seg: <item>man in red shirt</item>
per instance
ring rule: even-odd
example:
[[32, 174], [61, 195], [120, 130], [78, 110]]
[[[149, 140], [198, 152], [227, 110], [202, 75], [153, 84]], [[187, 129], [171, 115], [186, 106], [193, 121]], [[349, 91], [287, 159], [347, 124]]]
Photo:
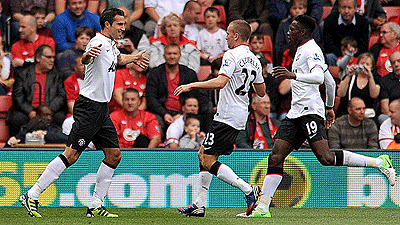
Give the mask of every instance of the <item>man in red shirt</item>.
[[133, 88], [128, 88], [123, 91], [122, 95], [123, 109], [113, 112], [110, 116], [116, 128], [118, 134], [119, 142], [121, 148], [141, 147], [148, 148], [157, 148], [161, 140], [161, 135], [160, 128], [156, 119], [155, 115], [149, 112], [138, 109], [141, 102], [141, 98], [138, 91]]
[[36, 49], [40, 46], [45, 44], [50, 46], [55, 50], [55, 43], [53, 38], [45, 36], [37, 35], [37, 23], [35, 18], [31, 15], [26, 15], [21, 19], [20, 24], [19, 33], [20, 31], [20, 40], [13, 44], [12, 47], [11, 52], [13, 60], [12, 61], [12, 66], [17, 67], [23, 66], [25, 62], [34, 63], [34, 56]]
[[[144, 97], [145, 93], [147, 78], [144, 73], [144, 69], [140, 67], [134, 63], [130, 63], [126, 65], [126, 68], [118, 69], [117, 70], [115, 75], [115, 79], [113, 97], [109, 105], [110, 107], [110, 111], [114, 111], [118, 110], [122, 108], [122, 94], [124, 89], [131, 88], [138, 90], [140, 97]], [[146, 110], [146, 100], [143, 98], [139, 107], [140, 110]]]
[[51, 46], [47, 45], [42, 45], [35, 51], [35, 64], [29, 65], [25, 68], [16, 71], [15, 82], [13, 89], [13, 108], [9, 112], [7, 122], [10, 128], [10, 134], [14, 135], [19, 132], [20, 127], [28, 123], [29, 119], [36, 116], [36, 109], [41, 105], [46, 105], [53, 111], [53, 122], [60, 126], [65, 118], [64, 105], [66, 97], [62, 76], [54, 68], [55, 52]]

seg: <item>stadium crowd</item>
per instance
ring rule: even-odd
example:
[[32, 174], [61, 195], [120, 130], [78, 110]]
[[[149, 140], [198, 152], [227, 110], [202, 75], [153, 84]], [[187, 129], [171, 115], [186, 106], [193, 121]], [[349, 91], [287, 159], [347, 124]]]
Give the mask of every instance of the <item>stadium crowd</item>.
[[[12, 97], [12, 105], [5, 119], [9, 131], [8, 140], [0, 140], [0, 146], [13, 146], [26, 139], [24, 135], [35, 127], [43, 127], [40, 134], [51, 135], [50, 128], [62, 130], [64, 135], [68, 135], [73, 122], [72, 110], [84, 77], [84, 69], [81, 58], [90, 39], [101, 30], [99, 16], [106, 8], [117, 7], [125, 11], [126, 23], [124, 38], [115, 41], [120, 51], [127, 54], [146, 49], [150, 57], [149, 69], [144, 70], [133, 63], [117, 68], [114, 88], [113, 99], [109, 104], [112, 119], [118, 132], [121, 147], [198, 148], [209, 128], [218, 102], [218, 91], [194, 90], [181, 97], [172, 94], [179, 85], [215, 77], [222, 63], [221, 59], [228, 47], [226, 40], [226, 27], [229, 22], [238, 19], [246, 20], [253, 31], [248, 45], [262, 63], [267, 96], [263, 98], [253, 97], [246, 129], [238, 137], [236, 148], [272, 148], [274, 133], [290, 108], [291, 92], [290, 81], [286, 79], [274, 79], [270, 74], [273, 66], [291, 67], [295, 50], [289, 47], [287, 35], [290, 24], [296, 16], [306, 14], [314, 18], [318, 25], [313, 36], [324, 52], [326, 61], [337, 85], [335, 110], [338, 120], [328, 133], [330, 147], [347, 149], [364, 148], [400, 149], [400, 0], [246, 0], [83, 0], [0, 0], [0, 95]], [[52, 117], [46, 125], [41, 117], [43, 105]], [[59, 134], [62, 138], [52, 138], [57, 142], [65, 143], [66, 138]]]

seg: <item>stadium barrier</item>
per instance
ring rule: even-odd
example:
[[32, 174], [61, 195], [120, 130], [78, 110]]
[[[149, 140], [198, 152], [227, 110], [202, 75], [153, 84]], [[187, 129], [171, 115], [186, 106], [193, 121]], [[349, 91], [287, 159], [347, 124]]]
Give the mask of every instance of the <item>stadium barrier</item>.
[[[284, 178], [273, 200], [273, 204], [277, 207], [371, 207], [396, 208], [400, 206], [400, 184], [390, 187], [383, 175], [375, 169], [367, 168], [325, 167], [320, 165], [311, 151], [307, 150], [293, 151], [286, 161], [284, 171]], [[128, 149], [122, 151], [122, 160], [116, 171], [105, 202], [106, 207], [175, 207], [190, 204], [196, 193], [198, 166], [196, 151], [186, 150]], [[0, 149], [0, 206], [19, 206], [18, 197], [33, 185], [48, 163], [55, 157], [62, 152], [62, 149]], [[84, 152], [76, 163], [65, 171], [57, 181], [53, 184], [40, 196], [41, 206], [58, 207], [78, 207], [87, 206], [90, 201], [95, 182], [97, 169], [104, 156], [100, 151], [89, 150]], [[253, 184], [262, 185], [263, 180], [266, 173], [268, 150], [236, 150], [230, 157], [221, 156], [220, 161], [230, 166], [239, 176]], [[245, 207], [244, 195], [237, 189], [226, 184], [214, 177], [210, 189], [207, 206], [212, 207]], [[355, 152], [374, 157], [383, 154], [388, 154], [392, 157], [395, 167], [400, 170], [400, 160], [399, 151], [360, 151]]]

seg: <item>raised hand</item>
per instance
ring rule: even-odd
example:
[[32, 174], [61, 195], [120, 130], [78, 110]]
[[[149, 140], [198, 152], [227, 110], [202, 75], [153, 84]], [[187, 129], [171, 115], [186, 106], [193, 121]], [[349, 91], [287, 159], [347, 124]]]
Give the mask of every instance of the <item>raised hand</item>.
[[272, 68], [272, 75], [274, 78], [278, 78], [283, 77], [289, 79], [295, 79], [296, 77], [297, 76], [293, 73], [289, 71], [284, 67], [280, 66], [279, 66]]
[[149, 54], [145, 51], [147, 50], [140, 50], [139, 52], [133, 53], [135, 61], [133, 62], [136, 64], [140, 67], [144, 69], [146, 69], [148, 67], [149, 63]]

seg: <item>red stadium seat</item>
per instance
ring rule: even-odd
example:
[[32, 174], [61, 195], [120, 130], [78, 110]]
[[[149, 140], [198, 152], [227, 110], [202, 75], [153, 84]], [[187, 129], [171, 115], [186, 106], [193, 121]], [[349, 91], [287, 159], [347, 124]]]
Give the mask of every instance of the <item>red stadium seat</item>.
[[9, 138], [9, 130], [7, 124], [6, 126], [5, 118], [0, 118], [0, 147], [4, 147], [5, 144]]
[[273, 63], [273, 46], [272, 41], [270, 36], [266, 35], [264, 35], [264, 46], [262, 50], [261, 51], [266, 58], [272, 63]]
[[337, 66], [329, 66], [328, 68], [331, 73], [333, 77], [339, 79], [339, 67]]
[[9, 95], [0, 95], [0, 118], [5, 118], [8, 112], [12, 105], [12, 97]]
[[391, 17], [398, 16], [400, 15], [400, 6], [385, 6], [387, 7], [383, 7], [383, 9], [386, 13], [386, 15], [388, 19], [389, 22]]
[[203, 65], [199, 67], [201, 68], [200, 69], [197, 75], [198, 76], [198, 80], [201, 81], [205, 80], [211, 73], [211, 66], [207, 65]]
[[[220, 22], [218, 22], [218, 26], [222, 28], [222, 29], [226, 29], [226, 24], [227, 22], [226, 17], [226, 13], [224, 7], [221, 5], [215, 5], [211, 6], [217, 8], [220, 12]], [[195, 22], [203, 26], [205, 26], [204, 14], [204, 11], [208, 8], [207, 6], [203, 6], [202, 8], [202, 12], [200, 16], [198, 21]]]
[[332, 9], [332, 6], [323, 6], [323, 13], [321, 19], [320, 23], [321, 22], [322, 22], [330, 13]]

